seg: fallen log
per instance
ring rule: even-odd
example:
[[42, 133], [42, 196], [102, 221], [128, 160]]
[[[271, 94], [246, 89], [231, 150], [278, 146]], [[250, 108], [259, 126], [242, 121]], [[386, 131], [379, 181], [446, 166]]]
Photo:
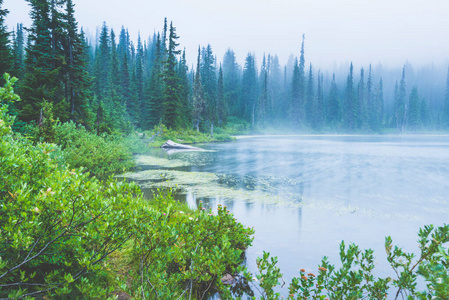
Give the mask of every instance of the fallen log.
[[164, 143], [161, 147], [161, 148], [166, 149], [176, 149], [193, 150], [203, 150], [203, 149], [187, 145], [176, 143], [171, 140], [168, 140], [168, 141]]

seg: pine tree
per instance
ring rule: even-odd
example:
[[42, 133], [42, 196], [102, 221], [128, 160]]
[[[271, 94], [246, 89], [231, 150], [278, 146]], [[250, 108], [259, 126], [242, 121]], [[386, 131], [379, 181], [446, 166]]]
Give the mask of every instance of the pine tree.
[[407, 116], [407, 110], [405, 98], [406, 98], [405, 74], [405, 65], [402, 72], [402, 77], [396, 94], [395, 101], [395, 116], [394, 114], [395, 119], [396, 127], [399, 132], [403, 132], [405, 128]]
[[449, 67], [448, 69], [446, 83], [446, 88], [444, 104], [443, 113], [443, 120], [445, 124], [446, 127], [449, 128]]
[[70, 109], [71, 119], [77, 122], [88, 126], [92, 126], [90, 102], [92, 101], [92, 79], [88, 72], [88, 55], [86, 49], [84, 33], [78, 33], [78, 26], [74, 16], [74, 6], [71, 0], [66, 0], [66, 9], [63, 17], [66, 28], [66, 33], [63, 40], [66, 60], [65, 68], [63, 70], [65, 78], [65, 98], [70, 104]]
[[329, 95], [329, 101], [327, 107], [328, 107], [327, 112], [327, 119], [329, 125], [334, 126], [339, 122], [340, 122], [340, 104], [338, 98], [338, 90], [335, 77], [335, 73], [334, 72]]
[[364, 72], [364, 68], [361, 68], [360, 75], [360, 80], [358, 84], [358, 90], [356, 101], [356, 107], [357, 111], [356, 116], [356, 127], [359, 129], [363, 129], [365, 128], [366, 116], [366, 93], [365, 89]]
[[305, 67], [305, 36], [303, 33], [302, 39], [300, 55], [299, 66], [299, 77], [298, 81], [299, 93], [299, 113], [300, 111], [299, 117], [302, 123], [304, 121], [306, 117], [305, 113], [306, 93], [306, 88]]
[[163, 71], [162, 62], [163, 52], [161, 39], [160, 38], [160, 34], [158, 34], [156, 39], [155, 46], [155, 58], [153, 63], [149, 80], [146, 90], [146, 101], [148, 109], [146, 119], [146, 128], [151, 129], [156, 125], [160, 123], [162, 119], [163, 115], [163, 93], [164, 87], [162, 77], [162, 69]]
[[63, 72], [62, 68], [66, 60], [64, 50], [61, 45], [63, 36], [61, 31], [64, 27], [61, 16], [58, 11], [57, 3], [53, 1], [49, 2], [46, 0], [26, 0], [30, 3], [31, 9], [30, 16], [33, 22], [29, 30], [26, 63], [26, 73], [20, 89], [22, 94], [22, 100], [19, 105], [20, 107], [20, 118], [24, 121], [38, 120], [41, 108], [44, 100], [53, 103], [54, 113], [56, 117], [63, 121], [69, 119], [69, 106], [65, 99], [63, 76]]
[[371, 126], [372, 130], [377, 131], [378, 131], [382, 128], [383, 124], [384, 114], [384, 107], [383, 86], [383, 82], [381, 77], [379, 83], [377, 86], [373, 94], [372, 99], [373, 105], [372, 110], [373, 108], [372, 117], [372, 122]]
[[218, 124], [220, 127], [224, 126], [227, 122], [228, 114], [228, 107], [224, 93], [224, 87], [223, 72], [221, 64], [220, 64], [218, 80], [217, 85], [217, 108]]
[[325, 119], [324, 106], [323, 83], [323, 75], [319, 70], [318, 75], [318, 82], [316, 102], [315, 117], [315, 128], [319, 130], [323, 127]]
[[421, 117], [420, 108], [420, 104], [417, 87], [415, 85], [412, 90], [410, 95], [408, 109], [408, 118], [407, 127], [412, 130], [416, 130], [419, 127], [420, 123], [420, 115]]
[[179, 95], [181, 103], [181, 115], [183, 127], [185, 127], [191, 124], [191, 111], [190, 113], [191, 107], [189, 106], [190, 84], [188, 74], [188, 68], [186, 58], [185, 48], [181, 56], [180, 60], [178, 64], [178, 69], [177, 73], [179, 78], [179, 83], [180, 87]]
[[424, 98], [421, 100], [420, 107], [420, 119], [423, 126], [427, 126], [430, 125], [431, 118], [430, 117], [430, 113], [425, 99]]
[[371, 64], [369, 67], [368, 81], [367, 79], [366, 97], [367, 109], [368, 125], [371, 130], [375, 130], [377, 127], [377, 119], [375, 102], [373, 97], [372, 78], [372, 73]]
[[10, 72], [12, 65], [12, 59], [11, 50], [9, 44], [9, 33], [5, 25], [5, 17], [10, 12], [6, 9], [2, 9], [3, 4], [3, 0], [0, 0], [0, 74], [2, 77], [5, 72]]
[[279, 63], [279, 59], [277, 55], [273, 56], [268, 55], [269, 67], [269, 74], [268, 89], [268, 93], [270, 101], [271, 114], [271, 121], [279, 122], [281, 119], [283, 122], [284, 118], [283, 116], [288, 110], [288, 105], [286, 93], [285, 89], [283, 87], [283, 78], [280, 64]]
[[234, 52], [230, 49], [228, 49], [225, 54], [223, 60], [223, 76], [224, 92], [224, 96], [229, 106], [230, 114], [239, 117], [243, 117], [243, 111], [239, 109], [240, 80], [241, 80], [240, 68], [236, 60]]
[[298, 128], [303, 121], [301, 118], [301, 111], [302, 105], [301, 100], [301, 84], [300, 71], [297, 60], [296, 58], [294, 65], [292, 78], [291, 91], [290, 115], [291, 123], [294, 128]]
[[351, 131], [355, 129], [356, 119], [356, 113], [357, 111], [354, 91], [353, 76], [353, 65], [351, 61], [349, 76], [348, 74], [346, 85], [343, 111], [344, 119], [344, 124], [345, 128]]
[[144, 84], [143, 86], [144, 78], [144, 48], [142, 44], [141, 38], [139, 32], [138, 38], [136, 58], [135, 65], [135, 76], [136, 96], [136, 101], [138, 105], [138, 110], [139, 116], [138, 123], [139, 127], [143, 128], [144, 120], [144, 116], [147, 116], [148, 112], [147, 108], [146, 103], [143, 98], [144, 90]]
[[312, 64], [310, 64], [308, 80], [307, 86], [307, 90], [305, 106], [305, 110], [307, 123], [309, 127], [313, 128], [315, 125], [315, 98], [313, 80], [313, 73]]
[[109, 78], [110, 74], [111, 56], [110, 39], [106, 23], [103, 23], [100, 34], [99, 45], [96, 51], [95, 56], [95, 66], [94, 73], [95, 77], [94, 86], [94, 90], [99, 100], [102, 100], [106, 98], [110, 89], [110, 82]]
[[180, 45], [175, 42], [179, 38], [176, 34], [176, 29], [171, 21], [169, 32], [167, 54], [167, 59], [164, 64], [165, 68], [163, 73], [164, 87], [164, 115], [163, 119], [164, 123], [168, 128], [172, 128], [174, 129], [182, 127], [182, 111], [181, 113], [182, 102], [180, 98], [180, 81], [177, 75], [176, 70], [177, 61], [176, 56], [180, 54], [180, 51], [175, 49]]
[[201, 77], [204, 90], [204, 94], [206, 103], [206, 109], [205, 114], [207, 126], [211, 128], [211, 132], [213, 132], [213, 126], [217, 119], [217, 83], [215, 63], [215, 59], [213, 54], [211, 45], [209, 43], [208, 46], [202, 49], [201, 62]]
[[25, 40], [23, 24], [17, 24], [16, 30], [14, 34], [15, 36], [13, 40], [13, 46], [12, 50], [13, 58], [12, 74], [19, 78], [23, 78], [25, 70], [25, 46], [24, 44]]
[[203, 117], [204, 112], [206, 104], [204, 95], [204, 91], [201, 78], [200, 55], [200, 48], [198, 48], [197, 68], [196, 73], [194, 78], [193, 89], [193, 107], [192, 114], [194, 125], [197, 131], [199, 131], [200, 123]]
[[240, 109], [244, 112], [243, 115], [246, 120], [250, 122], [253, 129], [255, 125], [255, 119], [257, 100], [257, 73], [254, 55], [248, 52], [245, 62], [242, 79], [242, 85], [241, 104]]
[[270, 102], [268, 92], [268, 71], [265, 66], [265, 58], [264, 60], [263, 67], [261, 72], [262, 82], [261, 93], [259, 98], [258, 111], [258, 115], [257, 120], [258, 124], [262, 126], [262, 127], [265, 126], [268, 118], [268, 113], [270, 110], [269, 104]]

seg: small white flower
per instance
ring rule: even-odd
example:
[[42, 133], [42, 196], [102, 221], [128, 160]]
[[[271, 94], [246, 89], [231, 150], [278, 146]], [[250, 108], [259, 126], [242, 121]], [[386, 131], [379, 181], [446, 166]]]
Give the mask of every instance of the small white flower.
[[184, 214], [184, 212], [183, 211], [179, 211], [179, 213]]
[[439, 284], [442, 284], [443, 283], [443, 279], [441, 278], [437, 278], [436, 282]]
[[191, 217], [189, 217], [189, 220], [193, 220], [193, 218]]

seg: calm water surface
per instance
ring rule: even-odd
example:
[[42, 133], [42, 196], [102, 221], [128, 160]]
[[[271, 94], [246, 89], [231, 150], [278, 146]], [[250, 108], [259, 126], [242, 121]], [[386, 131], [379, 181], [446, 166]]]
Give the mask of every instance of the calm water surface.
[[[247, 262], [249, 270], [256, 271], [255, 260], [265, 250], [279, 258], [279, 265], [287, 282], [303, 268], [315, 272], [323, 256], [328, 256], [331, 262], [338, 263], [339, 243], [343, 240], [356, 243], [363, 248], [371, 248], [375, 250], [378, 275], [385, 276], [390, 274], [383, 245], [386, 235], [392, 236], [394, 243], [416, 253], [417, 230], [426, 223], [440, 225], [449, 222], [449, 136], [332, 136], [256, 137], [246, 138], [230, 143], [217, 143], [199, 146], [216, 152], [208, 153], [207, 163], [203, 166], [183, 167], [183, 171], [211, 172], [237, 178], [239, 188], [254, 188], [247, 183], [266, 179], [273, 183], [272, 192], [285, 196], [285, 203], [271, 204], [264, 202], [250, 202], [239, 199], [224, 199], [220, 197], [210, 199], [201, 199], [207, 206], [214, 208], [219, 204], [227, 205], [239, 221], [248, 226], [254, 226], [256, 232], [253, 246], [247, 250]], [[200, 199], [191, 193], [187, 193], [186, 201], [194, 208]]]

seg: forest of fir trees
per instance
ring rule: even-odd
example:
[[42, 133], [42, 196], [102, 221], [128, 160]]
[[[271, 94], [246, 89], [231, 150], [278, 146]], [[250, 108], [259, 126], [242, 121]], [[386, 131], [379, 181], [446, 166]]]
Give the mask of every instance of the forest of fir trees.
[[[220, 63], [210, 45], [199, 47], [196, 63], [190, 69], [186, 60], [186, 50], [179, 45], [175, 25], [165, 20], [161, 31], [146, 39], [139, 35], [135, 44], [124, 26], [117, 33], [104, 22], [95, 42], [91, 43], [74, 16], [73, 0], [28, 0], [32, 25], [25, 29], [21, 23], [11, 30], [6, 27], [5, 20], [8, 11], [0, 0], [0, 73], [8, 72], [20, 79], [17, 90], [22, 99], [11, 111], [18, 116], [17, 129], [22, 124], [33, 122], [38, 123], [41, 117], [41, 109], [45, 103], [52, 103], [55, 117], [63, 122], [71, 120], [97, 133], [128, 132], [135, 130], [151, 130], [160, 123], [171, 129], [193, 129], [212, 134], [215, 127], [224, 127], [229, 121], [244, 120], [251, 132], [262, 132], [266, 129], [288, 129], [292, 132], [396, 133], [422, 131], [441, 131], [449, 129], [449, 69], [447, 74], [445, 93], [421, 92], [418, 86], [421, 78], [415, 78], [412, 85], [407, 82], [409, 68], [406, 64], [395, 80], [388, 76], [388, 82], [370, 65], [356, 70], [351, 62], [344, 76], [315, 68], [312, 63], [306, 63], [305, 36], [299, 42], [298, 57], [291, 57], [287, 65], [281, 66], [277, 55], [264, 55], [259, 65], [254, 53], [247, 53], [243, 66], [239, 64], [234, 52], [229, 48]], [[434, 95], [427, 99], [424, 94]]]

